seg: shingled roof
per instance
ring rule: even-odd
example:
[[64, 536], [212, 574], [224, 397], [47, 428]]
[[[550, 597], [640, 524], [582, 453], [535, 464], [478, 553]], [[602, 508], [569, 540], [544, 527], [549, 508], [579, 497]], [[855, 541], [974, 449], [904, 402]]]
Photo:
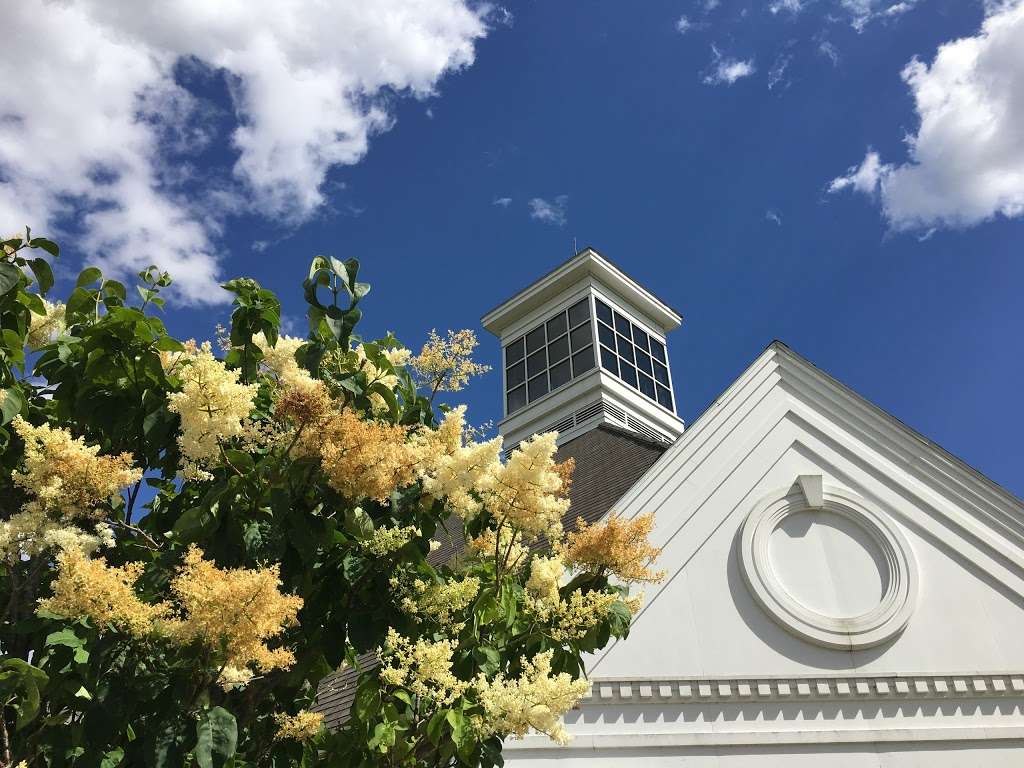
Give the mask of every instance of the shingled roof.
[[[567, 531], [575, 530], [578, 518], [593, 523], [602, 518], [623, 495], [628, 491], [668, 448], [668, 444], [647, 439], [643, 435], [607, 424], [603, 424], [561, 445], [555, 455], [558, 463], [573, 457], [576, 466], [570, 491], [571, 506], [562, 523]], [[324, 713], [326, 726], [333, 729], [342, 726], [348, 719], [357, 686], [359, 673], [378, 666], [378, 661], [373, 651], [358, 656], [358, 669], [347, 668], [323, 678], [319, 687], [315, 709]], [[466, 548], [460, 523], [454, 518], [445, 530], [439, 530], [435, 536], [442, 546], [431, 554], [430, 561], [435, 564], [449, 562]]]

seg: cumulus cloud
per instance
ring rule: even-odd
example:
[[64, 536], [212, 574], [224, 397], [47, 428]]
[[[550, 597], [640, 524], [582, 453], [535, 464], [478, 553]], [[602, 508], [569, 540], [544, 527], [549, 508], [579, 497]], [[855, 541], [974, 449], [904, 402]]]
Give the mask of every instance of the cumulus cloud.
[[840, 56], [838, 48], [835, 45], [828, 41], [823, 41], [819, 44], [818, 49], [819, 53], [829, 59], [833, 66], [838, 66]]
[[[218, 239], [227, 216], [253, 210], [294, 223], [313, 216], [325, 201], [324, 182], [330, 168], [356, 163], [366, 154], [370, 138], [393, 123], [386, 101], [396, 93], [424, 97], [434, 94], [442, 76], [473, 63], [475, 43], [486, 34], [489, 9], [460, 0], [385, 1], [319, 3], [312, 0], [259, 0], [219, 3], [216, 13], [188, 0], [151, 4], [117, 0], [78, 0], [72, 3], [25, 0], [8, 6], [5, 18], [5, 52], [0, 63], [0, 220], [8, 227], [28, 223], [40, 232], [56, 233], [61, 224], [80, 234], [78, 245], [110, 270], [126, 272], [154, 262], [173, 273], [182, 295], [195, 302], [218, 300]], [[216, 109], [189, 90], [181, 71], [190, 67], [224, 79], [232, 102], [219, 121]], [[194, 153], [220, 136], [234, 152], [231, 167], [198, 169]]]
[[511, 197], [504, 196], [502, 197], [498, 197], [494, 199], [492, 204], [504, 208], [508, 208], [512, 201]]
[[529, 200], [530, 217], [541, 222], [557, 226], [564, 226], [567, 220], [568, 195], [559, 195], [550, 201], [539, 197]]
[[767, 86], [769, 90], [773, 90], [781, 85], [783, 90], [789, 87], [790, 81], [785, 78], [786, 72], [792, 59], [791, 55], [780, 55], [773, 64], [768, 73]]
[[777, 212], [770, 209], [765, 212], [765, 220], [775, 224], [775, 225], [780, 226], [782, 225], [782, 220], [781, 215]]
[[803, 0], [773, 0], [768, 7], [771, 14], [777, 14], [783, 11], [795, 14], [800, 12], [804, 8]]
[[920, 123], [915, 135], [907, 137], [909, 160], [901, 164], [883, 164], [877, 153], [869, 149], [862, 163], [828, 184], [830, 193], [848, 189], [879, 196], [884, 215], [895, 230], [971, 226], [1000, 215], [1011, 218], [1024, 215], [1024, 53], [1024, 1], [1000, 6], [986, 18], [978, 34], [943, 44], [930, 65], [914, 58], [901, 73], [914, 97]]
[[723, 56], [717, 46], [712, 46], [712, 61], [709, 68], [703, 78], [704, 85], [731, 85], [740, 79], [752, 75], [756, 71], [753, 59], [741, 60], [727, 56]]

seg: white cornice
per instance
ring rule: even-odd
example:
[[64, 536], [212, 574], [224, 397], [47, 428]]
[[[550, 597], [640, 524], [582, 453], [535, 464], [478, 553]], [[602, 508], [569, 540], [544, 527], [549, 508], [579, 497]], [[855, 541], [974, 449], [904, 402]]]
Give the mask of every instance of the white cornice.
[[611, 287], [651, 319], [666, 333], [681, 325], [682, 319], [678, 313], [592, 248], [586, 248], [575, 256], [522, 290], [484, 315], [480, 320], [484, 328], [500, 338], [508, 326], [521, 316], [535, 310], [571, 286], [579, 284], [588, 276]]

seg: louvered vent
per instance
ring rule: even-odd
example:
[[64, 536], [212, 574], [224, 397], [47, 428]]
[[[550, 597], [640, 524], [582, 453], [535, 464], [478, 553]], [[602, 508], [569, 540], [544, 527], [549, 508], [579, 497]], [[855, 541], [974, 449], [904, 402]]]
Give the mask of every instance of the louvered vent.
[[[614, 405], [604, 402], [597, 402], [583, 408], [557, 422], [539, 431], [544, 432], [556, 431], [563, 433], [603, 413], [618, 421], [625, 426], [653, 440], [661, 442], [672, 443], [670, 439], [628, 415], [624, 410]], [[503, 456], [507, 461], [519, 443], [504, 450]]]
[[635, 419], [631, 416], [628, 416], [628, 427], [654, 441], [669, 443], [673, 442], [668, 437], [657, 431], [651, 428], [647, 425]]

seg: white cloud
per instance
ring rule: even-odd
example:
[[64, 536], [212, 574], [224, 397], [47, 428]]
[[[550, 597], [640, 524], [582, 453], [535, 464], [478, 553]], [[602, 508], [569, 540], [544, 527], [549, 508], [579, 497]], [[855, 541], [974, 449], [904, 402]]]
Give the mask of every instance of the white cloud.
[[907, 137], [909, 161], [901, 164], [882, 164], [877, 154], [869, 150], [862, 164], [829, 184], [829, 191], [848, 189], [879, 195], [884, 215], [895, 230], [971, 226], [1000, 215], [1007, 217], [1024, 216], [1024, 142], [1021, 131], [1024, 113], [1024, 1], [996, 8], [976, 35], [942, 44], [930, 66], [914, 58], [901, 73], [913, 94], [920, 123], [915, 135]]
[[818, 49], [819, 53], [829, 59], [833, 66], [838, 66], [840, 56], [838, 48], [835, 45], [828, 41], [822, 41], [819, 45]]
[[552, 202], [539, 197], [529, 200], [528, 204], [531, 218], [546, 223], [558, 226], [564, 226], [567, 220], [568, 195], [557, 195]]
[[765, 219], [779, 226], [783, 225], [782, 224], [782, 219], [779, 213], [770, 209], [765, 212]]
[[840, 4], [849, 15], [851, 23], [856, 30], [863, 31], [867, 24], [875, 19], [891, 19], [902, 15], [911, 10], [918, 4], [919, 0], [899, 0], [895, 3], [890, 0], [840, 0]]
[[494, 199], [492, 204], [504, 208], [508, 208], [512, 202], [512, 198], [507, 196], [503, 197], [498, 197]]
[[787, 78], [784, 82], [785, 74], [792, 59], [790, 55], [780, 55], [773, 64], [768, 73], [767, 85], [770, 91], [774, 89], [781, 84], [784, 91], [791, 84]]
[[717, 46], [712, 46], [712, 60], [709, 69], [702, 79], [705, 85], [731, 85], [740, 79], [751, 75], [756, 71], [753, 59], [741, 60], [722, 55]]
[[[311, 0], [226, 0], [213, 13], [205, 4], [174, 0], [154, 5], [123, 0], [79, 0], [73, 3], [23, 0], [6, 8], [5, 51], [0, 63], [0, 220], [8, 228], [30, 224], [36, 231], [57, 234], [58, 222], [71, 220], [84, 233], [75, 242], [106, 268], [125, 273], [154, 262], [173, 273], [182, 295], [195, 302], [218, 301], [218, 239], [227, 215], [253, 210], [295, 223], [312, 217], [324, 202], [323, 183], [330, 168], [358, 162], [366, 154], [370, 137], [393, 123], [385, 100], [396, 94], [431, 96], [443, 75], [473, 63], [475, 42], [486, 34], [486, 8], [471, 9], [465, 0], [387, 0], [322, 3]], [[175, 80], [176, 66], [223, 75], [231, 90], [230, 143], [236, 153], [232, 169], [196, 169], [192, 156], [222, 129], [210, 107]]]
[[689, 19], [686, 15], [681, 15], [676, 23], [676, 30], [681, 34], [685, 34], [694, 28], [694, 22]]
[[769, 11], [773, 14], [777, 14], [783, 11], [795, 14], [803, 10], [803, 0], [774, 0], [769, 5]]
[[703, 7], [705, 13], [708, 13], [718, 8], [720, 4], [720, 0], [704, 0]]

